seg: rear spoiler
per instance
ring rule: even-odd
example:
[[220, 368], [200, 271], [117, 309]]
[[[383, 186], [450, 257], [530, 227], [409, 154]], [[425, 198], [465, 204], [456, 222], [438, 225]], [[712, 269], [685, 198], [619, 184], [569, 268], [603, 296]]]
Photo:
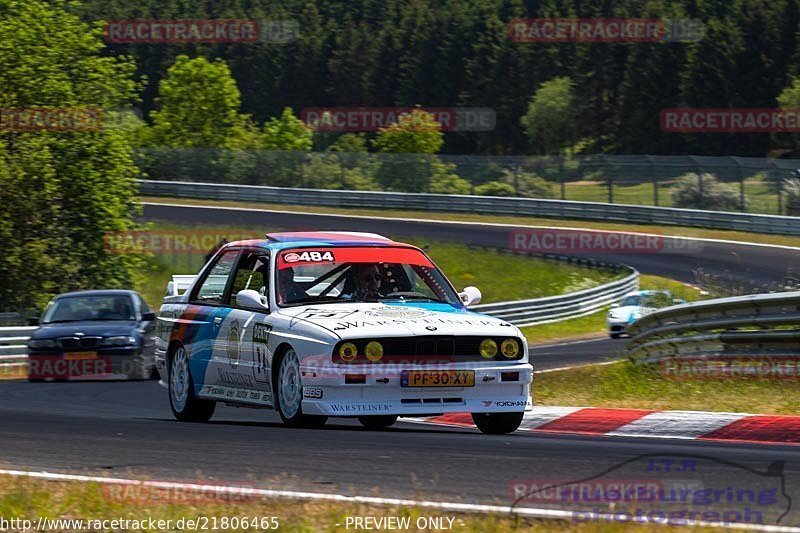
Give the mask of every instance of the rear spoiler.
[[164, 303], [179, 301], [184, 294], [193, 284], [197, 277], [197, 275], [173, 275], [172, 280], [168, 282], [166, 290], [163, 299]]

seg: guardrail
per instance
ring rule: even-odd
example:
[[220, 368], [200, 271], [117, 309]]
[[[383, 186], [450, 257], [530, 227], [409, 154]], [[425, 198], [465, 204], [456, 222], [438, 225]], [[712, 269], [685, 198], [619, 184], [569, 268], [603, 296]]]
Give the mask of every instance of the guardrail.
[[519, 327], [529, 326], [584, 316], [592, 313], [618, 300], [628, 293], [637, 289], [639, 281], [637, 271], [633, 270], [630, 274], [621, 279], [595, 287], [563, 295], [533, 299], [486, 304], [471, 306], [470, 310], [501, 318]]
[[665, 357], [675, 357], [701, 355], [745, 355], [800, 354], [800, 291], [742, 296], [688, 303], [659, 310], [643, 317], [632, 324], [629, 329], [632, 338], [626, 346], [627, 356], [647, 361], [655, 361]]
[[37, 328], [34, 326], [26, 327], [0, 327], [0, 363], [5, 363], [17, 360], [24, 360], [27, 356], [27, 346], [26, 344], [31, 332]]
[[146, 180], [139, 180], [140, 190], [142, 195], [188, 198], [350, 208], [447, 211], [501, 215], [514, 215], [640, 223], [659, 225], [674, 225], [735, 230], [771, 234], [800, 235], [800, 217], [709, 211], [674, 208], [543, 199], [412, 193], [289, 188], [228, 184]]

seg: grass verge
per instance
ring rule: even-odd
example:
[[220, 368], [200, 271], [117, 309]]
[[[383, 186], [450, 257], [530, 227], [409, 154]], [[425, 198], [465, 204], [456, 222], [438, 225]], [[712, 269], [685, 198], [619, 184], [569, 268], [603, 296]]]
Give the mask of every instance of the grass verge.
[[[269, 531], [269, 517], [276, 517], [279, 531], [347, 531], [347, 517], [409, 517], [411, 526], [405, 531], [430, 531], [438, 528], [421, 529], [417, 524], [419, 518], [444, 518], [444, 524], [448, 524], [448, 518], [452, 518], [451, 530], [465, 532], [544, 532], [556, 530], [568, 532], [623, 531], [643, 532], [652, 530], [652, 526], [621, 524], [591, 523], [576, 523], [571, 521], [516, 519], [508, 515], [468, 514], [415, 507], [366, 505], [354, 503], [307, 501], [280, 499], [259, 499], [244, 501], [190, 501], [186, 503], [170, 503], [158, 498], [137, 497], [130, 499], [111, 497], [113, 487], [94, 483], [48, 481], [0, 475], [0, 518], [32, 520], [34, 525], [39, 518], [71, 520], [84, 520], [84, 526], [96, 520], [132, 520], [145, 522], [138, 527], [131, 523], [116, 530], [139, 531], [153, 531], [146, 521], [170, 520], [172, 525], [163, 524], [155, 530], [189, 530], [186, 521], [204, 517], [208, 530], [241, 531]], [[234, 518], [267, 518], [266, 527], [220, 527], [224, 518], [230, 526]], [[73, 527], [48, 527], [49, 531], [80, 530], [73, 522]], [[175, 526], [182, 518], [184, 527], [179, 529]], [[218, 528], [211, 529], [215, 519]], [[712, 531], [707, 528], [689, 530]], [[111, 530], [101, 526], [98, 530]], [[355, 529], [351, 522], [350, 530]]]
[[361, 209], [262, 203], [254, 202], [222, 201], [176, 198], [154, 197], [145, 196], [140, 199], [145, 202], [158, 203], [174, 203], [190, 205], [226, 207], [238, 207], [274, 210], [290, 212], [308, 212], [381, 217], [392, 217], [449, 221], [479, 222], [518, 225], [537, 225], [569, 228], [574, 227], [618, 231], [633, 231], [665, 235], [674, 235], [699, 238], [728, 240], [800, 247], [800, 237], [761, 234], [727, 230], [720, 230], [677, 226], [619, 223], [584, 220], [566, 220], [527, 216], [506, 216], [465, 213], [457, 213], [380, 209]]
[[800, 409], [800, 382], [793, 380], [744, 379], [722, 380], [690, 380], [678, 381], [664, 378], [653, 368], [624, 361], [617, 364], [569, 369], [537, 375], [533, 387], [534, 398], [539, 405], [560, 405], [667, 410], [691, 410], [796, 415]]

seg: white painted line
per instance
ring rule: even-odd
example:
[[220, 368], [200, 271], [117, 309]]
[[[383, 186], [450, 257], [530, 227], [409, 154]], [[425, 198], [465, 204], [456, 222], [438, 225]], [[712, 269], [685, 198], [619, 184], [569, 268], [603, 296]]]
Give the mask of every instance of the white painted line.
[[617, 360], [607, 361], [592, 363], [584, 363], [575, 365], [535, 371], [534, 374], [539, 374], [562, 371], [580, 368], [590, 367], [597, 366], [604, 366], [608, 365], [615, 364], [628, 361], [624, 359], [619, 359]]
[[[142, 202], [142, 205], [154, 205], [174, 207], [232, 210], [284, 214], [294, 214], [306, 216], [324, 216], [340, 218], [348, 218], [372, 220], [381, 220], [407, 222], [417, 222], [462, 225], [471, 225], [493, 227], [525, 228], [532, 229], [571, 230], [611, 234], [632, 234], [664, 238], [672, 238], [685, 241], [693, 241], [773, 248], [800, 251], [800, 247], [723, 239], [689, 237], [667, 234], [655, 234], [643, 232], [627, 232], [619, 230], [607, 230], [574, 226], [555, 226], [518, 224], [434, 219], [374, 216], [330, 213], [319, 213], [300, 211], [293, 211], [239, 207], [152, 202]], [[754, 234], [755, 238], [763, 234]], [[716, 230], [720, 231], [735, 231], [733, 230]]]
[[[56, 481], [90, 482], [113, 485], [130, 485], [166, 489], [185, 489], [191, 491], [199, 491], [203, 494], [234, 494], [238, 496], [254, 495], [264, 498], [280, 498], [380, 505], [430, 508], [456, 512], [502, 514], [506, 514], [532, 518], [567, 520], [573, 521], [575, 516], [574, 512], [565, 510], [463, 503], [376, 497], [264, 489], [258, 489], [250, 487], [222, 486], [129, 479], [55, 473], [43, 471], [37, 472], [0, 469], [0, 475], [4, 475]], [[799, 527], [761, 525], [757, 524], [730, 524], [687, 520], [685, 525], [723, 528], [737, 530], [796, 533], [800, 532]], [[650, 521], [643, 517], [642, 521], [636, 520], [640, 524], [668, 525], [658, 521]], [[602, 520], [602, 514], [597, 517]]]
[[723, 413], [674, 410], [676, 411], [662, 411], [649, 414], [604, 435], [609, 436], [642, 437], [650, 437], [695, 439], [751, 415], [739, 413]]

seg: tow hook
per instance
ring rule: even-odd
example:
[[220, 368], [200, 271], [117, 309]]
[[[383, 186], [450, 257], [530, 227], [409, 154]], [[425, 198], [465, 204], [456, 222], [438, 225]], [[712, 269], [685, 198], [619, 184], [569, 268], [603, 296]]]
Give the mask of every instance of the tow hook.
[[383, 384], [389, 383], [389, 378], [384, 378], [380, 379], [376, 379], [376, 382], [379, 383], [385, 383]]
[[485, 375], [482, 380], [485, 382], [492, 381], [496, 379], [494, 376]]

